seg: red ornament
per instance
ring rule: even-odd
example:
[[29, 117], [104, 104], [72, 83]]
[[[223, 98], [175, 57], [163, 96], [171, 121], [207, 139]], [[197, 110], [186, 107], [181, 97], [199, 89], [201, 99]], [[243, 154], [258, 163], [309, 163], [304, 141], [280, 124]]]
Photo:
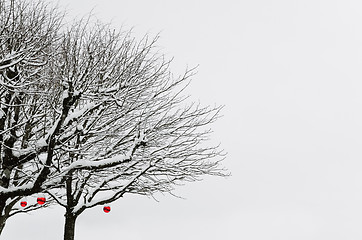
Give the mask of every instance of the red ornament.
[[105, 206], [103, 209], [103, 210], [105, 213], [109, 213], [111, 210], [110, 206]]
[[21, 203], [20, 201], [20, 205], [23, 207], [27, 206], [27, 202], [26, 201], [22, 201]]
[[43, 197], [38, 197], [37, 199], [37, 203], [41, 205], [43, 205], [45, 203], [46, 199]]

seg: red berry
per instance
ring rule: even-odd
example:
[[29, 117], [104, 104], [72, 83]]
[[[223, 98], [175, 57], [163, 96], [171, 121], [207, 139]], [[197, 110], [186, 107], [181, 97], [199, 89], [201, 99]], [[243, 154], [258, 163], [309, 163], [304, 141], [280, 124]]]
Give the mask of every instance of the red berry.
[[26, 201], [22, 201], [21, 203], [20, 201], [20, 205], [23, 207], [27, 206], [27, 202]]
[[103, 210], [105, 213], [109, 213], [111, 210], [110, 206], [105, 206], [103, 209]]
[[37, 203], [41, 205], [43, 205], [45, 203], [46, 199], [43, 197], [38, 197], [37, 199]]

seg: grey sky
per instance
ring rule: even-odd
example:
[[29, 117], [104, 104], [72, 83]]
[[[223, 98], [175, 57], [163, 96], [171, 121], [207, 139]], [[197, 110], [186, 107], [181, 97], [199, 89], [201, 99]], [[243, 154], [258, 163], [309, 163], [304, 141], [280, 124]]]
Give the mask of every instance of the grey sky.
[[[113, 21], [114, 26], [134, 27], [135, 34], [140, 36], [145, 33], [155, 34], [161, 31], [159, 44], [168, 57], [175, 57], [173, 68], [176, 73], [181, 73], [188, 66], [200, 65], [189, 91], [195, 99], [204, 104], [226, 104], [222, 118], [214, 126], [213, 142], [220, 142], [229, 154], [224, 164], [234, 175], [228, 179], [206, 178], [203, 182], [187, 184], [175, 192], [188, 200], [177, 199], [170, 196], [160, 197], [158, 202], [142, 197], [128, 196], [113, 204], [111, 214], [105, 215], [100, 207], [86, 211], [77, 221], [76, 240], [102, 239], [113, 240], [169, 239], [248, 240], [361, 239], [362, 209], [362, 164], [361, 160], [362, 130], [362, 16], [360, 12], [362, 5], [361, 1], [311, 0], [194, 1], [98, 0], [59, 0], [59, 5], [68, 6], [70, 15], [84, 14], [92, 9], [99, 18], [105, 21]], [[61, 240], [63, 227], [63, 209], [55, 208], [9, 219], [8, 223], [0, 240], [41, 239]]]

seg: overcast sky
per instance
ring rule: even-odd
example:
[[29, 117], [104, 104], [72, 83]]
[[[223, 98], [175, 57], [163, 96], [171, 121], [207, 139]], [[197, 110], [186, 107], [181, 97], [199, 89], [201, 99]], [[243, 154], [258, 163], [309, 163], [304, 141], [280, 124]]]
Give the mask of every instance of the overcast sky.
[[[188, 90], [195, 99], [206, 105], [216, 103], [226, 106], [223, 112], [224, 117], [214, 124], [213, 142], [221, 142], [228, 154], [224, 165], [233, 173], [231, 178], [207, 178], [202, 182], [187, 184], [175, 192], [188, 200], [177, 199], [170, 196], [160, 197], [158, 202], [143, 197], [127, 196], [112, 205], [112, 213], [104, 214], [101, 207], [89, 210], [79, 217], [76, 230], [76, 240], [106, 239], [111, 240], [139, 240], [144, 239], [167, 240], [197, 240], [201, 239], [214, 240], [265, 240], [362, 239], [362, 209], [362, 93], [362, 2], [347, 0], [243, 0], [205, 1], [185, 0], [181, 1], [141, 0], [59, 0], [59, 5], [67, 7], [71, 16], [83, 15], [91, 10], [105, 22], [112, 21], [115, 26], [133, 27], [136, 35], [161, 33], [159, 44], [166, 55], [176, 57], [172, 69], [180, 74], [187, 66], [199, 65], [198, 72]], [[54, 208], [10, 218], [0, 240], [37, 239], [61, 240], [63, 232], [63, 208]]]

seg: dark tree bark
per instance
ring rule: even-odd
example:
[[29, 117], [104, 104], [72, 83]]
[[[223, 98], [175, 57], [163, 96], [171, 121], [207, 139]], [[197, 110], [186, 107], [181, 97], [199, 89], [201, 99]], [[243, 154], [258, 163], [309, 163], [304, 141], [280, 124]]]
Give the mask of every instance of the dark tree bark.
[[0, 216], [0, 236], [5, 226], [7, 218], [6, 216]]
[[73, 213], [72, 212], [71, 210], [67, 210], [65, 214], [65, 219], [64, 236], [64, 240], [74, 240], [75, 232], [75, 226], [76, 220], [78, 216]]
[[[14, 205], [18, 200], [18, 198], [14, 199], [10, 202], [10, 203], [2, 208], [3, 214], [0, 215], [0, 236], [6, 224], [7, 219], [10, 217], [10, 213]], [[2, 204], [5, 205], [5, 203]]]

